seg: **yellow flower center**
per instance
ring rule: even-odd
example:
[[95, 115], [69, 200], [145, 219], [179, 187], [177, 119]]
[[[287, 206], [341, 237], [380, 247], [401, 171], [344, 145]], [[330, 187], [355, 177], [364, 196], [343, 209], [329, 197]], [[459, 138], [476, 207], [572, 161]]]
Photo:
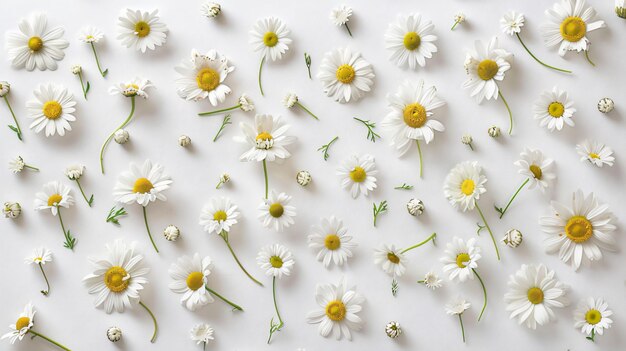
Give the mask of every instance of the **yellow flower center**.
[[589, 152], [589, 157], [593, 159], [598, 159], [601, 157], [596, 153], [592, 153], [594, 152], [590, 153]]
[[277, 45], [278, 41], [278, 36], [273, 32], [268, 32], [264, 34], [263, 40], [264, 44], [268, 47], [273, 47]]
[[561, 118], [564, 112], [564, 107], [562, 103], [558, 102], [552, 102], [548, 107], [548, 114], [553, 117], [556, 118]]
[[339, 66], [336, 72], [336, 77], [338, 81], [345, 84], [349, 84], [354, 80], [355, 76], [355, 71], [353, 67], [347, 64], [342, 64], [344, 65]]
[[399, 264], [400, 260], [400, 259], [396, 254], [392, 252], [388, 252], [387, 255], [388, 260], [393, 263], [395, 264]]
[[602, 315], [598, 310], [594, 309], [591, 309], [587, 311], [585, 315], [585, 319], [589, 324], [594, 325], [598, 324], [601, 320], [602, 319]]
[[325, 309], [326, 314], [329, 319], [336, 322], [341, 321], [344, 319], [347, 311], [344, 303], [338, 300], [335, 300], [328, 303]]
[[423, 126], [426, 122], [427, 117], [425, 108], [420, 104], [416, 102], [405, 106], [403, 113], [403, 117], [405, 124], [412, 128], [419, 128]]
[[191, 272], [188, 276], [186, 280], [186, 283], [189, 289], [195, 291], [199, 289], [203, 286], [204, 282], [204, 275], [200, 272], [195, 271], [197, 272]]
[[221, 210], [219, 210], [215, 212], [213, 216], [214, 220], [219, 221], [224, 221], [227, 219], [227, 215], [225, 211]]
[[529, 301], [533, 304], [538, 304], [542, 303], [544, 299], [544, 294], [543, 292], [540, 288], [536, 287], [532, 287], [534, 288], [530, 288], [527, 292], [527, 297]]
[[459, 268], [465, 268], [467, 267], [466, 263], [470, 261], [470, 257], [468, 253], [461, 253], [456, 256], [456, 263]]
[[40, 37], [34, 36], [35, 37], [31, 37], [28, 41], [28, 46], [31, 51], [36, 52], [42, 49], [43, 47], [43, 41]]
[[467, 196], [472, 195], [475, 189], [475, 184], [473, 180], [471, 179], [465, 179], [461, 184], [461, 192]]
[[486, 81], [492, 79], [498, 72], [499, 68], [496, 62], [492, 60], [488, 59], [485, 59], [478, 64], [477, 73], [478, 75], [481, 79]]
[[135, 182], [133, 188], [133, 193], [139, 193], [143, 194], [148, 193], [154, 188], [153, 184], [146, 178], [138, 178]]
[[358, 166], [357, 166], [349, 173], [349, 177], [355, 182], [359, 183], [364, 181], [365, 180], [367, 175], [365, 171], [362, 167]]
[[403, 42], [406, 49], [411, 51], [415, 50], [420, 46], [421, 42], [421, 37], [415, 32], [407, 32], [409, 33], [405, 34]]
[[284, 212], [284, 207], [279, 203], [274, 203], [270, 205], [269, 210], [270, 215], [275, 218], [278, 218], [282, 216]]
[[334, 250], [338, 249], [341, 245], [341, 242], [339, 237], [335, 234], [328, 234], [325, 239], [324, 242], [325, 247], [329, 250]]
[[271, 266], [274, 268], [281, 268], [283, 265], [283, 261], [280, 257], [276, 256], [271, 256], [269, 261], [270, 261]]
[[62, 113], [62, 106], [56, 101], [51, 100], [44, 103], [42, 111], [45, 117], [51, 120], [54, 120], [60, 117]]
[[581, 243], [586, 241], [592, 237], [593, 233], [593, 227], [591, 223], [588, 219], [583, 216], [572, 216], [567, 222], [565, 226], [565, 232], [568, 238], [576, 243]]
[[89, 40], [94, 39], [94, 36], [92, 35], [87, 35], [86, 38], [87, 39]]
[[542, 170], [539, 166], [532, 164], [534, 165], [530, 165], [529, 169], [532, 174], [533, 174], [534, 178], [539, 180], [542, 179]]
[[50, 206], [56, 206], [62, 201], [63, 197], [59, 194], [53, 194], [48, 198], [47, 205]]
[[198, 88], [199, 88], [205, 91], [211, 91], [215, 89], [220, 83], [220, 76], [218, 72], [213, 69], [209, 68], [204, 68], [199, 71], [196, 77], [197, 84]]
[[28, 327], [28, 326], [30, 323], [30, 319], [31, 318], [23, 316], [25, 317], [19, 317], [16, 323], [16, 330], [20, 330], [23, 328]]
[[262, 140], [271, 140], [273, 139], [272, 135], [266, 132], [262, 132], [257, 135], [256, 138], [257, 141]]
[[570, 42], [577, 42], [585, 36], [586, 32], [586, 24], [580, 17], [570, 16], [563, 21], [560, 26], [560, 32], [563, 39]]
[[150, 25], [146, 22], [144, 21], [140, 21], [135, 24], [135, 31], [137, 36], [141, 38], [145, 37], [149, 35], [151, 30]]
[[129, 284], [129, 279], [127, 279], [128, 275], [127, 271], [123, 268], [118, 266], [114, 266], [109, 268], [104, 275], [104, 283], [109, 290], [113, 292], [122, 292], [126, 290]]

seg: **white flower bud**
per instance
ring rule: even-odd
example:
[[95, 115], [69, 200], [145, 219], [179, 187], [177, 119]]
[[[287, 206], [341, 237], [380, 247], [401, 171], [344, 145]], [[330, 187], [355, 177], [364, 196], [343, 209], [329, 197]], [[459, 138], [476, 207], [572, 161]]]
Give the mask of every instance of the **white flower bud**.
[[387, 324], [385, 328], [385, 331], [388, 337], [392, 338], [396, 338], [402, 334], [402, 330], [399, 323], [394, 321], [392, 321]]
[[407, 211], [413, 216], [418, 216], [422, 214], [425, 209], [425, 207], [422, 201], [414, 198], [409, 200], [406, 206], [407, 207]]
[[119, 327], [115, 327], [115, 326], [107, 329], [107, 338], [112, 342], [116, 342], [122, 339], [122, 331]]
[[513, 248], [517, 247], [521, 244], [523, 240], [523, 236], [521, 232], [519, 230], [515, 229], [510, 229], [512, 230], [507, 231], [501, 241], [506, 245]]
[[129, 141], [129, 134], [126, 130], [122, 129], [118, 130], [117, 130], [114, 135], [114, 140], [119, 144], [124, 144]]
[[298, 184], [302, 186], [307, 186], [312, 180], [311, 174], [307, 171], [302, 170], [304, 171], [298, 171], [296, 178]]
[[597, 106], [598, 110], [602, 113], [609, 113], [614, 110], [614, 101], [610, 98], [603, 98], [598, 102]]
[[495, 126], [491, 126], [488, 130], [488, 135], [494, 138], [496, 138], [500, 136], [501, 135], [501, 131], [499, 127]]
[[180, 232], [179, 228], [173, 225], [168, 225], [164, 230], [163, 234], [166, 240], [171, 241], [176, 241], [179, 237], [180, 236]]
[[181, 135], [178, 139], [178, 142], [180, 146], [185, 147], [189, 146], [191, 143], [191, 139], [189, 136], [185, 135]]
[[6, 218], [15, 219], [21, 215], [21, 206], [19, 203], [15, 202], [4, 202], [3, 213], [5, 217]]
[[76, 75], [77, 75], [82, 72], [82, 67], [79, 65], [73, 65], [71, 68], [71, 72]]

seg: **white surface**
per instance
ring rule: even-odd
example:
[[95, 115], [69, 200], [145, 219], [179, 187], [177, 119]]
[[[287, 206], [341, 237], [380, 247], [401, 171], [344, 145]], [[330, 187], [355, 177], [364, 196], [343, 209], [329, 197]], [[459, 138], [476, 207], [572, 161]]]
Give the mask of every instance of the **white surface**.
[[[29, 300], [37, 307], [36, 329], [78, 350], [200, 349], [189, 340], [188, 331], [197, 322], [209, 322], [215, 329], [216, 340], [206, 349], [223, 350], [325, 350], [401, 349], [492, 350], [505, 344], [508, 350], [616, 350], [624, 347], [624, 244], [620, 237], [618, 253], [607, 253], [602, 261], [577, 273], [553, 255], [544, 254], [538, 217], [549, 212], [548, 200], [569, 201], [576, 188], [594, 192], [620, 216], [624, 214], [624, 105], [625, 77], [623, 69], [625, 22], [614, 15], [611, 1], [592, 1], [609, 28], [592, 32], [594, 68], [580, 55], [569, 53], [564, 60], [542, 44], [539, 27], [545, 20], [543, 13], [552, 1], [448, 1], [419, 3], [407, 1], [349, 1], [355, 12], [350, 24], [354, 38], [328, 21], [328, 14], [337, 1], [222, 1], [223, 15], [215, 21], [199, 15], [200, 1], [83, 2], [60, 0], [53, 3], [14, 2], [0, 14], [0, 33], [17, 28], [17, 19], [37, 10], [47, 12], [50, 26], [64, 25], [70, 45], [58, 71], [14, 71], [2, 50], [2, 78], [13, 83], [10, 99], [24, 130], [29, 124], [24, 105], [39, 82], [60, 82], [73, 91], [78, 102], [77, 120], [68, 136], [46, 138], [26, 130], [22, 144], [7, 127], [0, 128], [3, 164], [18, 154], [42, 170], [14, 175], [7, 170], [0, 172], [2, 201], [19, 201], [25, 209], [19, 221], [1, 220], [2, 298], [0, 324], [9, 325]], [[255, 217], [263, 192], [262, 165], [237, 161], [244, 148], [231, 140], [240, 133], [236, 123], [252, 120], [252, 114], [233, 113], [233, 121], [216, 144], [211, 141], [223, 117], [198, 118], [195, 113], [212, 109], [208, 103], [185, 102], [176, 95], [174, 66], [188, 57], [192, 47], [204, 52], [214, 48], [227, 55], [237, 68], [227, 80], [234, 92], [222, 107], [231, 106], [241, 92], [251, 94], [260, 113], [282, 114], [292, 125], [291, 132], [299, 141], [290, 148], [294, 156], [282, 165], [270, 164], [270, 186], [291, 194], [298, 211], [296, 226], [281, 234], [263, 228]], [[478, 268], [486, 283], [490, 299], [483, 322], [475, 322], [483, 299], [478, 281], [447, 285], [434, 293], [414, 282], [431, 268], [441, 271], [438, 259], [452, 236], [474, 237], [478, 214], [457, 212], [446, 201], [441, 190], [444, 177], [455, 163], [466, 160], [480, 160], [489, 179], [487, 195], [480, 202], [498, 238], [509, 228], [519, 228], [526, 237], [519, 249], [502, 248], [502, 262], [497, 262], [487, 233], [479, 237], [484, 254]], [[399, 160], [386, 139], [372, 143], [365, 138], [366, 129], [351, 117], [380, 121], [387, 111], [385, 95], [396, 90], [403, 79], [420, 79], [436, 86], [448, 105], [436, 113], [448, 130], [423, 149], [425, 164], [424, 179], [418, 180], [418, 157], [415, 149]], [[109, 315], [93, 307], [93, 300], [80, 281], [90, 270], [86, 256], [101, 253], [105, 243], [120, 237], [138, 242], [151, 269], [150, 283], [140, 296], [159, 318], [160, 330], [156, 345], [149, 344], [152, 322], [142, 308]], [[571, 287], [572, 306], [556, 311], [559, 321], [534, 332], [508, 318], [502, 298], [509, 275], [524, 263], [544, 263]], [[501, 88], [515, 114], [515, 133], [493, 141], [485, 132], [492, 123], [507, 131], [507, 113], [499, 100], [477, 105], [460, 86], [464, 79], [464, 52], [477, 39], [487, 39], [498, 34], [504, 47], [517, 57]], [[174, 180], [166, 201], [148, 206], [151, 227], [162, 254], [155, 254], [146, 236], [139, 206], [127, 206], [130, 215], [121, 219], [121, 228], [103, 221], [113, 204], [111, 193], [117, 176], [131, 161], [142, 162], [146, 157], [163, 164]], [[311, 53], [314, 75], [325, 51], [347, 45], [359, 50], [373, 64], [377, 76], [374, 91], [360, 102], [341, 105], [324, 96], [320, 82], [308, 80], [302, 52]], [[307, 325], [305, 315], [315, 307], [314, 290], [316, 283], [338, 282], [342, 275], [368, 298], [361, 315], [367, 324], [352, 342], [321, 338], [315, 325]], [[439, 52], [416, 72], [399, 69], [387, 60], [383, 37], [387, 25], [401, 12], [418, 11], [435, 23]], [[234, 313], [220, 300], [192, 314], [179, 304], [179, 296], [169, 290], [167, 268], [181, 254], [210, 255], [217, 264], [209, 284], [245, 308], [245, 313]], [[95, 194], [94, 208], [88, 208], [76, 190], [77, 204], [63, 213], [65, 222], [79, 240], [74, 253], [64, 249], [57, 218], [31, 209], [34, 195], [47, 180], [65, 180], [63, 169], [74, 162], [85, 163], [88, 169], [81, 181], [86, 191]], [[125, 5], [146, 10], [157, 8], [170, 30], [166, 46], [145, 54], [122, 47], [115, 38], [117, 15]], [[359, 245], [346, 268], [326, 270], [305, 243], [310, 226], [331, 213], [342, 218]], [[537, 191], [523, 191], [502, 221], [491, 208], [494, 201], [502, 204], [523, 180], [512, 163], [524, 146], [537, 147], [556, 160], [559, 179], [549, 197]], [[196, 222], [202, 205], [212, 196], [230, 196], [240, 207], [244, 217], [231, 234], [233, 246], [249, 270], [267, 285], [260, 289], [243, 275], [218, 237], [206, 235]], [[257, 18], [274, 15], [283, 19], [292, 31], [293, 45], [284, 60], [264, 66], [265, 98], [260, 97], [256, 83], [259, 56], [248, 47], [248, 32]], [[257, 267], [254, 259], [260, 246], [280, 241], [292, 249], [297, 260], [294, 276], [279, 281], [278, 303], [286, 324], [268, 347], [264, 344], [272, 315], [271, 282]], [[98, 153], [102, 140], [128, 115], [130, 100], [106, 93], [109, 86], [137, 75], [151, 79], [156, 86], [147, 101], [139, 99], [134, 122], [128, 127], [132, 141], [123, 147], [112, 142], [106, 154], [107, 176], [98, 173]], [[379, 188], [371, 197], [354, 200], [340, 188], [335, 170], [341, 160], [354, 152], [374, 154], [380, 171]], [[541, 92], [555, 85], [567, 89], [576, 103], [575, 127], [551, 134], [532, 119], [531, 105]], [[383, 241], [408, 247], [434, 231], [438, 233], [436, 248], [429, 245], [410, 253], [411, 262], [396, 298], [390, 295], [390, 278], [373, 265], [373, 248]], [[616, 313], [614, 327], [592, 344], [573, 326], [572, 313], [578, 300], [589, 296], [604, 297]], [[521, 36], [536, 55], [551, 64], [575, 70], [570, 77], [541, 67], [528, 56], [516, 39], [501, 34], [498, 19], [510, 8], [525, 12], [527, 21]], [[587, 137], [601, 139], [616, 150], [616, 166], [601, 169], [579, 162], [574, 145]], [[106, 33], [104, 44], [98, 46], [101, 62], [110, 72], [106, 80], [99, 77], [89, 46], [75, 40], [83, 25], [96, 25]], [[23, 257], [42, 244], [54, 250], [54, 262], [45, 266], [53, 288], [48, 298], [38, 293], [45, 283], [36, 267], [23, 265]], [[467, 345], [462, 345], [458, 319], [445, 315], [443, 304], [460, 292], [474, 305], [465, 315]], [[319, 115], [319, 123], [301, 111], [287, 111], [280, 102], [287, 91], [298, 92], [303, 103]], [[81, 63], [92, 86], [88, 103], [82, 99], [78, 79], [69, 72], [72, 64]], [[45, 342], [25, 340], [17, 345], [2, 344], [2, 350], [53, 350]], [[428, 210], [417, 219], [407, 215], [404, 205], [413, 196], [423, 200]], [[390, 211], [380, 216], [378, 228], [371, 226], [372, 201], [389, 200]], [[384, 325], [391, 320], [400, 321], [406, 333], [394, 342], [384, 335]], [[607, 95], [616, 101], [616, 111], [606, 116], [596, 111], [596, 102]], [[182, 240], [167, 243], [160, 233], [170, 223], [182, 229]], [[105, 330], [114, 324], [123, 328], [124, 341], [115, 345], [106, 340]], [[307, 188], [298, 187], [294, 176], [299, 169], [310, 170], [315, 181]], [[336, 135], [340, 137], [326, 163], [316, 149]], [[221, 190], [213, 189], [221, 172], [228, 171], [234, 180]], [[463, 10], [469, 21], [450, 32], [456, 10]], [[458, 141], [465, 131], [474, 135], [475, 153]], [[181, 133], [192, 137], [192, 148], [180, 148], [176, 140]], [[392, 190], [403, 181], [416, 186], [412, 191]], [[0, 116], [6, 125], [10, 117], [3, 103]]]

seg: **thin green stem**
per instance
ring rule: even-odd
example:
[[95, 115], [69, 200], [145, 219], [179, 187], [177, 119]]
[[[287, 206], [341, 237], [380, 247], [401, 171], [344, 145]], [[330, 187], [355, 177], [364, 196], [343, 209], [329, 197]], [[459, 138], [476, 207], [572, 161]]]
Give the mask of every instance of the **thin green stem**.
[[403, 254], [411, 250], [421, 246], [425, 244], [430, 241], [435, 239], [437, 234], [436, 233], [432, 233], [428, 238], [419, 243], [409, 247], [401, 251], [401, 254]]
[[69, 248], [67, 249], [73, 250], [76, 240], [70, 235], [69, 231], [66, 231], [63, 220], [62, 221], [61, 211], [60, 207], [57, 206], [57, 212], [64, 236], [65, 240], [64, 247]]
[[528, 48], [522, 40], [519, 34], [520, 33], [515, 33], [519, 41], [522, 45], [524, 48], [533, 59], [542, 65], [548, 68], [558, 71], [566, 73], [572, 73], [572, 71], [555, 67], [547, 64], [538, 59]]
[[151, 340], [150, 338], [151, 343], [154, 343], [156, 340], [156, 338], [158, 330], [158, 324], [156, 319], [154, 315], [150, 309], [141, 301], [139, 301], [139, 303], [149, 314], [153, 321], [154, 329], [154, 330]]
[[250, 275], [246, 269], [245, 269], [232, 248], [229, 242], [228, 237], [228, 233], [223, 231], [220, 235], [223, 239], [232, 255], [236, 262], [240, 268], [250, 279], [256, 283], [261, 286], [263, 286], [263, 284], [259, 281]]
[[589, 50], [584, 50], [585, 52], [585, 56], [587, 60], [591, 65], [595, 67], [596, 66], [594, 62], [590, 59], [589, 54]]
[[234, 110], [241, 107], [241, 104], [240, 104], [227, 108], [221, 109], [219, 110], [206, 112], [198, 113], [198, 116], [208, 116], [217, 114], [229, 111]]
[[504, 215], [513, 201], [522, 189], [530, 180], [530, 178], [527, 178], [521, 185], [513, 195], [503, 210], [497, 212], [500, 212], [500, 214], [499, 218], [501, 219]]
[[344, 24], [344, 25], [347, 31], [352, 38], [353, 36], [347, 22], [345, 23]]
[[78, 179], [75, 179], [76, 182], [83, 197], [88, 204], [90, 208], [91, 207], [93, 202], [93, 193], [89, 199], [87, 198], [81, 185]]
[[279, 310], [277, 306], [276, 293], [276, 278], [274, 275], [273, 280], [273, 299], [275, 310], [279, 320], [279, 324], [275, 325], [274, 323], [273, 325], [273, 320], [271, 321], [270, 334], [267, 343], [269, 344], [271, 340], [273, 333], [281, 330], [281, 329], [284, 325], [284, 323], [281, 317]]
[[[81, 88], [83, 92], [84, 98], [86, 101], [87, 99], [87, 91], [84, 84], [82, 74], [80, 71], [77, 75], [78, 75], [81, 84]], [[89, 85], [89, 82], [88, 83]]]
[[47, 277], [43, 268], [43, 266], [40, 262], [38, 265], [44, 278], [47, 285], [47, 290], [41, 290], [41, 293], [45, 296], [47, 296], [49, 294], [50, 290], [50, 285]]
[[45, 340], [62, 349], [66, 351], [71, 351], [70, 349], [46, 336], [35, 331], [31, 329], [27, 331], [29, 332], [28, 333], [32, 334], [37, 337], [39, 337]]
[[307, 108], [303, 105], [300, 102], [296, 101], [296, 105], [297, 105], [307, 112], [310, 115], [317, 120], [319, 120], [320, 119]]
[[485, 225], [490, 235], [496, 252], [497, 258], [499, 260], [500, 260], [500, 256], [498, 247], [495, 239], [491, 229], [483, 214], [483, 213], [479, 206], [477, 201], [475, 201], [475, 206], [477, 209], [483, 222]]
[[459, 23], [460, 23], [459, 21], [455, 21], [455, 22], [451, 28], [450, 30], [454, 30]]
[[102, 71], [98, 56], [96, 51], [95, 46], [93, 42], [90, 42], [91, 47], [95, 58], [98, 69], [103, 77], [105, 77], [108, 73], [108, 69], [106, 69], [103, 71]]
[[420, 170], [419, 174], [420, 178], [422, 178], [423, 172], [423, 160], [422, 156], [421, 147], [419, 142], [420, 141], [416, 139], [416, 143], [418, 151], [420, 162]]
[[111, 133], [104, 142], [101, 148], [100, 153], [100, 161], [101, 171], [103, 175], [104, 173], [104, 163], [103, 165], [104, 152], [106, 147], [113, 137], [115, 133], [116, 132], [121, 129], [125, 127], [131, 120], [134, 114], [135, 110], [135, 96], [131, 96], [131, 110], [129, 115], [124, 122]]
[[265, 184], [265, 199], [269, 198], [268, 197], [268, 184], [269, 186], [268, 178], [268, 174], [266, 161], [265, 159], [262, 161], [264, 174]]
[[513, 116], [509, 106], [506, 100], [503, 95], [502, 95], [500, 90], [499, 89], [498, 94], [501, 98], [509, 114], [510, 123], [508, 133], [510, 135], [512, 134], [513, 126]]
[[595, 329], [594, 327], [591, 331], [591, 335], [586, 337], [586, 339], [591, 341], [594, 342], [595, 342]]
[[40, 171], [39, 168], [29, 165], [25, 164], [24, 167], [35, 171]]
[[22, 140], [22, 133], [21, 129], [14, 112], [10, 104], [6, 95], [3, 97], [10, 112], [13, 118], [16, 125], [17, 133], [16, 131], [19, 140]]
[[459, 319], [462, 332], [462, 339], [465, 344], [465, 336], [464, 327], [462, 319], [462, 315], [460, 314], [458, 315]]
[[262, 96], [264, 96], [264, 94], [262, 84], [262, 70], [265, 60], [265, 56], [263, 56], [260, 63], [258, 74], [258, 82], [260, 91]]
[[144, 220], [145, 226], [151, 242], [156, 252], [159, 253], [159, 251], [154, 241], [150, 231], [148, 223], [147, 216], [146, 206], [142, 206]]
[[207, 286], [205, 286], [205, 289], [210, 293], [216, 296], [231, 306], [235, 309], [241, 311], [243, 311], [243, 308], [227, 299], [213, 290]]
[[480, 321], [486, 308], [487, 304], [487, 293], [485, 285], [482, 279], [476, 270], [477, 269], [472, 268], [472, 270], [478, 279], [481, 285], [483, 291], [484, 299], [484, 303], [481, 311], [478, 318], [478, 321]]

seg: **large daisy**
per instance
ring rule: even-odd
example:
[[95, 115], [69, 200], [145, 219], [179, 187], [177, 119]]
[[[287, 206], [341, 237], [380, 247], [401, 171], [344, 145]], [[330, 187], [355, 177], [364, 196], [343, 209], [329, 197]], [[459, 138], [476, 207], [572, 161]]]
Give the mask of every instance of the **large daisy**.
[[535, 101], [533, 108], [534, 118], [540, 121], [540, 126], [548, 128], [550, 131], [561, 130], [565, 124], [573, 127], [575, 125], [572, 119], [573, 116], [576, 111], [573, 101], [570, 100], [566, 91], [562, 90], [555, 86], [551, 91], [545, 91], [540, 95], [539, 99]]
[[324, 338], [332, 334], [338, 341], [344, 335], [351, 341], [352, 335], [351, 331], [357, 331], [362, 328], [363, 322], [361, 318], [357, 315], [362, 309], [362, 305], [365, 301], [364, 297], [353, 289], [347, 287], [345, 280], [343, 280], [338, 284], [318, 284], [316, 288], [315, 298], [319, 308], [311, 312], [307, 316], [307, 322], [313, 324], [319, 324], [318, 331]]
[[170, 267], [168, 271], [170, 277], [173, 281], [169, 284], [169, 288], [174, 292], [179, 294], [183, 294], [180, 301], [188, 310], [194, 311], [201, 307], [214, 301], [214, 299], [205, 288], [208, 277], [211, 273], [213, 266], [211, 258], [207, 256], [203, 258], [196, 252], [193, 257], [185, 256], [180, 257]]
[[181, 76], [175, 80], [178, 86], [177, 91], [180, 97], [192, 101], [200, 101], [208, 98], [211, 104], [215, 106], [224, 101], [227, 95], [231, 93], [231, 89], [224, 82], [230, 72], [236, 68], [228, 65], [228, 59], [224, 56], [215, 50], [211, 50], [203, 55], [198, 52], [194, 49], [191, 53], [191, 59], [182, 61], [180, 65], [174, 68]]
[[353, 256], [352, 250], [358, 245], [353, 242], [353, 237], [348, 234], [348, 230], [344, 225], [342, 220], [332, 216], [328, 218], [322, 218], [319, 224], [312, 227], [312, 232], [308, 237], [308, 246], [317, 251], [317, 260], [323, 262], [323, 265], [328, 268], [332, 262], [338, 266], [342, 266], [347, 260]]
[[285, 193], [278, 193], [273, 190], [269, 193], [269, 197], [260, 204], [258, 208], [259, 211], [258, 218], [266, 228], [273, 228], [275, 231], [280, 232], [287, 228], [295, 223], [294, 218], [296, 215], [296, 208], [288, 204], [293, 198]]
[[233, 204], [230, 199], [223, 197], [214, 197], [204, 206], [200, 215], [199, 224], [203, 227], [206, 232], [220, 235], [224, 231], [229, 232], [232, 226], [237, 223], [240, 215], [237, 205]]
[[166, 25], [162, 23], [158, 14], [158, 9], [151, 12], [130, 9], [126, 8], [118, 19], [118, 34], [117, 38], [122, 44], [128, 48], [133, 47], [143, 53], [148, 49], [153, 50], [157, 47], [163, 45], [166, 41], [168, 30]]
[[341, 177], [341, 187], [350, 191], [352, 197], [357, 198], [361, 193], [365, 196], [377, 187], [375, 175], [379, 172], [376, 169], [374, 156], [367, 154], [361, 156], [357, 155], [353, 155], [343, 161], [340, 167], [337, 171], [337, 175]]
[[553, 201], [551, 204], [553, 215], [541, 217], [539, 223], [545, 233], [550, 236], [545, 240], [546, 252], [551, 253], [558, 253], [561, 260], [566, 263], [570, 263], [577, 271], [582, 264], [586, 264], [602, 259], [602, 250], [616, 250], [616, 240], [613, 233], [616, 229], [614, 217], [607, 204], [600, 204], [593, 193], [585, 196], [580, 189], [573, 194], [571, 208], [566, 205]]
[[8, 53], [8, 59], [12, 61], [12, 66], [19, 69], [26, 68], [29, 72], [36, 68], [40, 70], [56, 70], [58, 66], [57, 62], [63, 59], [65, 55], [63, 50], [69, 46], [69, 42], [62, 38], [65, 30], [61, 27], [56, 27], [48, 30], [47, 21], [47, 15], [40, 13], [36, 13], [31, 15], [28, 19], [22, 18], [18, 24], [19, 31], [8, 32], [6, 35], [6, 45]]
[[324, 92], [338, 102], [343, 103], [353, 101], [357, 101], [373, 88], [375, 74], [371, 64], [361, 57], [360, 52], [354, 52], [348, 48], [340, 48], [326, 53], [322, 61], [318, 75], [324, 86]]
[[30, 117], [33, 121], [29, 127], [37, 133], [45, 130], [45, 135], [49, 136], [57, 134], [61, 136], [65, 136], [65, 131], [71, 131], [71, 127], [70, 123], [76, 120], [74, 115], [76, 103], [73, 96], [65, 87], [51, 83], [47, 83], [38, 85], [34, 92], [35, 99], [28, 101], [26, 104]]
[[390, 60], [400, 67], [404, 67], [408, 65], [411, 69], [416, 69], [418, 65], [424, 68], [427, 59], [432, 58], [432, 54], [438, 51], [434, 43], [438, 39], [433, 33], [434, 26], [430, 20], [422, 19], [422, 14], [415, 13], [407, 16], [403, 15], [398, 15], [397, 20], [389, 25], [385, 35], [385, 46], [387, 50], [391, 52]]
[[587, 335], [588, 340], [595, 341], [595, 335], [603, 335], [605, 329], [610, 328], [613, 321], [610, 317], [613, 313], [604, 299], [590, 297], [580, 301], [574, 313], [574, 327], [581, 330], [581, 332]]
[[263, 65], [267, 58], [275, 61], [280, 60], [285, 53], [289, 50], [289, 46], [293, 40], [289, 38], [290, 31], [282, 20], [274, 17], [268, 17], [257, 21], [249, 33], [250, 37], [249, 43], [252, 45], [254, 51], [261, 52], [261, 59], [258, 76], [258, 82], [261, 95], [264, 95], [261, 76]]

